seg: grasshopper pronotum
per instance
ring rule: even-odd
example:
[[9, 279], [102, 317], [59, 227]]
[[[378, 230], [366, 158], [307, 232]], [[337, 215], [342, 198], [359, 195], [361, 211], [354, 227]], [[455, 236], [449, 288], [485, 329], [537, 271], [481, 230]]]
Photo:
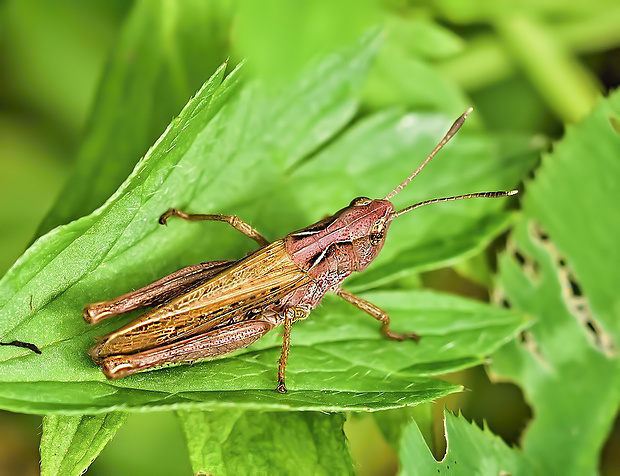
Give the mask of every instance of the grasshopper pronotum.
[[472, 108], [457, 119], [443, 139], [416, 170], [383, 199], [355, 198], [349, 205], [327, 218], [270, 243], [257, 231], [235, 216], [190, 214], [174, 209], [169, 210], [158, 219], [162, 225], [172, 216], [192, 221], [212, 220], [226, 222], [262, 246], [258, 250], [237, 261], [212, 261], [184, 268], [143, 288], [111, 300], [90, 304], [85, 307], [83, 315], [87, 322], [94, 324], [108, 317], [144, 307], [155, 306], [150, 311], [119, 329], [105, 336], [90, 350], [90, 354], [108, 378], [113, 379], [172, 363], [188, 363], [225, 354], [249, 345], [280, 324], [284, 325], [282, 349], [279, 361], [277, 391], [286, 393], [285, 372], [289, 352], [291, 326], [294, 321], [306, 318], [319, 303], [326, 292], [331, 291], [381, 322], [383, 335], [393, 340], [420, 339], [416, 333], [395, 333], [390, 328], [390, 318], [386, 312], [371, 303], [340, 288], [342, 281], [355, 271], [362, 271], [370, 264], [383, 247], [388, 227], [393, 219], [419, 207], [433, 203], [479, 197], [494, 198], [515, 195], [517, 191], [484, 192], [427, 200], [396, 211], [390, 200], [414, 178], [459, 129]]

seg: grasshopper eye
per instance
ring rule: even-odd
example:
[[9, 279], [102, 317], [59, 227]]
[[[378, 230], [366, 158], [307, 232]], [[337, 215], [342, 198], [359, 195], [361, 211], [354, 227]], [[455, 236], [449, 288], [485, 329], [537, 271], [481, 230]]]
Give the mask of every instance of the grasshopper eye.
[[353, 199], [350, 204], [349, 206], [364, 206], [370, 204], [372, 201], [372, 199], [365, 197], [358, 197], [354, 199]]
[[383, 238], [384, 235], [382, 231], [381, 233], [371, 233], [370, 237], [370, 241], [372, 245], [376, 245], [380, 243]]

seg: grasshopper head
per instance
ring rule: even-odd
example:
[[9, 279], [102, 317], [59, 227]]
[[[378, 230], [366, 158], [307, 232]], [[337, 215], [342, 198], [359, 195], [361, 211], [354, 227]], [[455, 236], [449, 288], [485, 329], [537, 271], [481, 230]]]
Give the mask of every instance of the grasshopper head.
[[341, 215], [351, 231], [354, 246], [359, 259], [359, 271], [364, 270], [377, 255], [383, 246], [387, 230], [393, 219], [416, 208], [433, 203], [473, 198], [497, 198], [515, 195], [518, 190], [489, 192], [480, 192], [457, 196], [438, 198], [423, 201], [407, 207], [397, 212], [389, 200], [411, 182], [415, 176], [419, 173], [434, 156], [456, 133], [460, 128], [473, 108], [470, 108], [456, 120], [446, 135], [419, 167], [404, 181], [383, 199], [372, 199], [364, 197], [355, 198]]
[[358, 262], [358, 271], [365, 269], [379, 253], [384, 244], [387, 231], [391, 220], [394, 214], [394, 206], [389, 200], [379, 199], [375, 200], [365, 197], [358, 197], [353, 200], [340, 216], [347, 225]]

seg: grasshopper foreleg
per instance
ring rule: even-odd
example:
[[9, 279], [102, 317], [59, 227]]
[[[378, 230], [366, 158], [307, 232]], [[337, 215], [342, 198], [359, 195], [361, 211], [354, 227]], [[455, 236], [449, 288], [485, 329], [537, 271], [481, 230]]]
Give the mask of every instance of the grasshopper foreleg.
[[264, 246], [270, 243], [269, 241], [261, 235], [258, 231], [242, 220], [235, 216], [216, 214], [189, 214], [173, 208], [171, 208], [161, 216], [158, 223], [165, 225], [170, 217], [175, 216], [190, 221], [221, 221], [227, 223], [248, 237], [256, 241], [259, 245]]
[[411, 339], [418, 342], [420, 338], [416, 333], [396, 333], [390, 330], [390, 317], [386, 312], [375, 305], [351, 293], [342, 289], [338, 289], [333, 292], [337, 295], [361, 310], [365, 312], [381, 322], [382, 326], [381, 331], [387, 337], [393, 340], [401, 341], [407, 339]]
[[84, 308], [83, 315], [86, 322], [94, 324], [106, 318], [131, 311], [135, 309], [157, 305], [166, 302], [175, 297], [185, 293], [232, 264], [232, 261], [212, 261], [190, 266], [182, 269], [142, 288], [114, 299], [90, 304]]

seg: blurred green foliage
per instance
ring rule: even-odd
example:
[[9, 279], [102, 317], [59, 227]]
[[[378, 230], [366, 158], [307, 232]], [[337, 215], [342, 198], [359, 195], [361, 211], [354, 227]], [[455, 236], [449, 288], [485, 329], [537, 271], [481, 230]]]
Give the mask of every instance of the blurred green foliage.
[[[456, 141], [401, 199], [408, 203], [434, 195], [511, 186], [526, 176], [548, 138], [559, 139], [566, 125], [578, 124], [557, 155], [545, 159], [544, 183], [532, 182], [526, 189], [525, 211], [514, 238], [527, 258], [524, 267], [503, 254], [501, 282], [512, 305], [533, 315], [534, 328], [523, 336], [526, 346], [516, 340], [493, 356], [493, 369], [519, 383], [534, 410], [534, 423], [523, 439], [525, 453], [515, 453], [490, 434], [449, 416], [447, 437], [457, 442], [448, 455], [463, 462], [460, 472], [503, 470], [528, 475], [532, 466], [566, 474], [558, 465], [571, 463], [571, 470], [617, 474], [611, 447], [598, 460], [618, 407], [617, 391], [596, 391], [618, 375], [617, 361], [605, 346], [617, 342], [618, 307], [608, 293], [613, 277], [603, 285], [592, 277], [609, 275], [609, 240], [618, 218], [606, 205], [618, 197], [617, 172], [618, 100], [590, 116], [600, 95], [619, 83], [620, 7], [615, 0], [523, 2], [462, 0], [308, 1], [139, 1], [5, 0], [0, 3], [0, 160], [2, 183], [0, 275], [6, 272], [33, 240], [57, 226], [92, 213], [115, 192], [185, 104], [222, 62], [228, 60], [227, 75], [246, 57], [233, 97], [243, 91], [233, 123], [252, 136], [227, 137], [219, 121], [191, 164], [202, 181], [191, 183], [180, 173], [176, 191], [163, 190], [158, 202], [240, 214], [272, 239], [325, 214], [359, 194], [385, 194], [433, 145], [450, 121], [471, 104], [477, 109]], [[240, 468], [246, 455], [233, 449], [252, 439], [252, 422], [269, 432], [281, 458], [300, 453], [305, 438], [322, 438], [314, 447], [350, 465], [342, 440], [340, 416], [247, 414], [223, 415], [195, 412], [178, 419], [172, 414], [131, 416], [87, 474], [189, 474], [190, 459], [179, 455], [187, 445], [193, 469]], [[457, 269], [439, 287], [472, 296], [492, 294], [494, 253], [502, 243], [484, 251], [515, 217], [499, 203], [467, 203], [422, 210], [410, 222], [396, 223], [378, 265], [351, 281], [351, 290], [385, 289], [373, 295], [387, 306], [399, 296], [415, 296], [410, 288], [439, 281], [428, 271], [450, 265]], [[176, 238], [156, 243], [167, 259], [136, 252], [140, 267], [132, 270], [123, 260], [86, 280], [94, 299], [106, 289], [113, 294], [194, 261], [240, 256], [250, 245], [226, 231], [203, 239], [207, 231], [179, 224]], [[46, 416], [42, 452], [46, 474], [78, 474], [98, 453], [122, 422], [109, 413], [101, 416]], [[429, 447], [441, 458], [441, 430], [432, 432], [427, 413], [400, 410], [377, 417], [372, 438], [384, 438], [399, 453], [404, 474], [425, 474], [423, 467], [435, 469], [432, 459], [416, 464]], [[563, 298], [553, 275], [565, 269], [527, 241], [526, 222], [534, 215], [569, 262], [571, 278], [591, 302], [591, 332], [553, 314], [547, 307]], [[331, 92], [338, 109], [318, 110], [324, 85], [314, 75], [304, 76], [308, 62], [348, 47], [372, 28], [381, 28], [381, 46], [370, 70], [344, 71], [345, 64], [336, 60], [318, 75], [326, 81], [349, 74], [349, 86]], [[76, 321], [85, 296], [69, 292], [51, 305], [33, 300], [51, 316], [48, 339], [81, 332]], [[493, 401], [474, 390], [463, 402], [465, 415], [478, 421], [488, 417], [492, 431], [504, 427], [493, 415], [517, 412], [510, 400], [494, 401], [492, 409], [470, 402]], [[84, 353], [92, 332], [66, 342], [68, 346], [53, 359], [51, 368], [90, 373]], [[370, 456], [360, 448], [377, 447], [354, 436], [352, 451], [359, 474], [396, 468], [393, 450]], [[236, 167], [212, 190], [197, 188], [233, 156], [236, 144], [247, 147]], [[579, 342], [568, 363], [554, 361], [558, 352], [543, 323], [554, 322], [556, 334], [570, 336], [559, 347]], [[52, 255], [23, 261], [4, 281], [3, 302], [10, 288]], [[29, 308], [27, 294], [38, 289], [23, 287], [24, 298], [0, 309], [0, 320], [16, 319]], [[443, 298], [429, 301], [439, 321], [416, 320], [426, 333], [450, 331], [440, 316]], [[483, 357], [457, 339], [456, 354], [477, 356], [465, 362], [434, 367], [437, 372], [473, 365]], [[558, 431], [574, 436], [561, 444], [576, 460], [548, 458], [559, 453], [544, 442], [557, 440]], [[578, 390], [569, 384], [590, 371], [592, 396], [571, 398]], [[543, 269], [545, 280], [538, 289], [518, 273], [530, 276], [531, 254]], [[40, 285], [61, 289], [68, 276], [57, 266]], [[522, 322], [500, 336], [487, 328], [475, 331], [489, 338], [488, 354]], [[27, 452], [0, 453], [0, 468], [33, 468], [10, 459]], [[587, 209], [565, 205], [576, 199], [582, 206], [595, 191], [601, 200]], [[278, 424], [306, 436], [276, 438]], [[544, 360], [558, 366], [556, 378], [548, 378]], [[94, 239], [90, 256], [101, 252], [105, 242]], [[269, 85], [258, 97], [252, 78]], [[570, 229], [586, 217], [593, 219], [577, 233]], [[337, 303], [328, 302], [323, 311], [339, 314]], [[319, 474], [326, 465], [315, 459], [309, 465]], [[371, 428], [352, 419], [347, 430]], [[274, 465], [278, 460], [258, 456], [257, 464]], [[289, 97], [280, 95], [293, 83], [299, 88]], [[488, 316], [519, 315], [495, 309]], [[95, 394], [71, 394], [83, 402]], [[403, 426], [415, 416], [424, 440], [414, 424]], [[463, 308], [451, 320], [458, 328]], [[158, 181], [146, 168], [144, 180]], [[575, 164], [597, 164], [597, 168], [578, 168]], [[600, 252], [581, 256], [579, 248]], [[301, 365], [313, 364], [311, 351]], [[476, 440], [478, 448], [468, 449], [466, 442]], [[529, 360], [542, 354], [543, 365]], [[24, 428], [32, 428], [31, 419], [24, 417]], [[462, 279], [472, 284], [459, 292]], [[152, 238], [143, 249], [156, 249]], [[32, 320], [33, 334], [42, 321]], [[555, 195], [559, 183], [566, 195]]]
[[[565, 474], [594, 474], [599, 466], [599, 454], [614, 421], [620, 400], [620, 360], [617, 353], [617, 343], [620, 338], [620, 301], [615, 284], [620, 281], [619, 267], [620, 253], [615, 238], [620, 230], [616, 203], [620, 198], [620, 186], [617, 179], [620, 175], [620, 135], [617, 126], [620, 115], [620, 94], [616, 92], [597, 105], [594, 111], [577, 126], [569, 126], [563, 139], [543, 161], [533, 180], [526, 183], [527, 193], [523, 200], [523, 213], [500, 260], [499, 288], [511, 305], [540, 317], [524, 335], [522, 346], [512, 342], [496, 354], [492, 371], [519, 384], [526, 394], [536, 396], [530, 401], [535, 417], [523, 438], [523, 452], [536, 462], [545, 474], [563, 465]], [[551, 427], [556, 433], [557, 437], [549, 438]]]

